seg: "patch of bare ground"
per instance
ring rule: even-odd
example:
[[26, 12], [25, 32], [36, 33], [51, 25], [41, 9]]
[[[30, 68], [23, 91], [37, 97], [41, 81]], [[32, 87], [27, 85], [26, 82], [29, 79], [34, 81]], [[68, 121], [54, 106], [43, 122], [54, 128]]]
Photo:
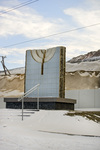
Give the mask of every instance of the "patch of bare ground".
[[100, 123], [100, 111], [70, 111], [66, 114], [64, 115], [73, 116], [81, 116], [86, 118], [95, 122]]

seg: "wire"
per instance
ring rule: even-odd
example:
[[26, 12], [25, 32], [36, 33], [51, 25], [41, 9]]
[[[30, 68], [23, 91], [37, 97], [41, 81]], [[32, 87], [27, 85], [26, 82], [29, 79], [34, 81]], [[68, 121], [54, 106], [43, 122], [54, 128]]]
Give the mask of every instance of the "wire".
[[12, 8], [10, 8], [4, 11], [1, 11], [0, 16], [3, 14], [8, 13], [9, 12], [20, 8], [30, 4], [33, 3], [37, 2], [38, 1], [40, 0], [34, 0], [36, 1], [31, 0], [31, 2], [29, 1], [27, 1], [15, 6]]
[[[4, 11], [0, 11], [0, 13], [3, 13], [9, 11], [9, 9], [11, 9], [17, 7], [23, 4], [26, 3], [26, 2], [24, 2], [17, 5], [16, 5], [13, 7], [12, 8], [9, 8]], [[29, 2], [30, 0], [28, 1], [27, 2]], [[32, 0], [31, 0], [32, 1]]]
[[100, 25], [100, 23], [96, 23], [98, 24], [94, 24], [86, 26], [85, 26], [78, 28], [73, 29], [61, 32], [49, 35], [46, 35], [48, 36], [38, 38], [25, 41], [13, 44], [5, 46], [2, 48], [12, 47], [18, 45], [20, 45], [26, 43], [32, 42], [38, 40], [44, 39], [50, 37], [63, 34], [66, 33], [75, 31], [83, 29], [94, 26]]

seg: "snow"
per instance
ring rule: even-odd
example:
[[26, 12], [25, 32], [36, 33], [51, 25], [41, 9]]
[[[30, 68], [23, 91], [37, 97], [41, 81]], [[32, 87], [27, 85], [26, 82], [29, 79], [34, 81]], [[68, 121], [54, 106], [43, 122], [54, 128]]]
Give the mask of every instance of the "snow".
[[100, 71], [100, 61], [95, 61], [91, 62], [87, 62], [75, 63], [66, 63], [66, 72], [73, 72], [82, 70], [87, 71]]
[[[82, 150], [86, 149], [91, 150], [99, 150], [100, 148], [100, 124], [92, 121], [88, 120], [85, 118], [79, 116], [75, 117], [66, 116], [67, 111], [47, 110], [34, 111], [32, 110], [24, 110], [24, 119], [22, 122], [21, 117], [21, 110], [11, 109], [0, 109], [0, 150], [42, 150], [40, 149], [47, 150], [76, 150]], [[87, 135], [89, 136], [84, 136]]]
[[[75, 63], [66, 63], [66, 72], [73, 72], [82, 70], [87, 71], [100, 71], [100, 60], [96, 61], [87, 62]], [[22, 68], [17, 68], [9, 70], [11, 74], [11, 75], [20, 74], [24, 74], [25, 72], [25, 67], [20, 67]], [[4, 75], [4, 72], [0, 72], [0, 75]]]
[[[22, 68], [17, 68], [9, 70], [11, 75], [14, 74], [12, 75], [17, 74], [24, 74], [25, 72], [25, 67], [20, 67]], [[4, 75], [4, 72], [0, 72], [0, 75]]]
[[91, 75], [87, 72], [81, 73], [79, 71], [80, 76], [84, 77], [89, 76]]

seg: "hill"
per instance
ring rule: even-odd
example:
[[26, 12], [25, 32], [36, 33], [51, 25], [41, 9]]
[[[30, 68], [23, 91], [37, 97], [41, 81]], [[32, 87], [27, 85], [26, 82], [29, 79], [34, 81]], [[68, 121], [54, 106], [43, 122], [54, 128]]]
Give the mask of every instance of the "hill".
[[72, 59], [67, 62], [71, 63], [76, 63], [85, 62], [89, 61], [87, 62], [100, 60], [100, 49], [96, 51], [92, 51], [86, 54], [77, 56], [78, 57], [73, 57]]

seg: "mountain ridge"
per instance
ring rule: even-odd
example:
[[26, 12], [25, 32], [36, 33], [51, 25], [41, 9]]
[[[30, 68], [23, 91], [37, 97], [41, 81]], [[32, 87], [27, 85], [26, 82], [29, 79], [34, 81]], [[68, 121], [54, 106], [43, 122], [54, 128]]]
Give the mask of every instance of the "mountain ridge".
[[80, 55], [76, 57], [74, 57], [67, 62], [69, 63], [77, 63], [84, 62], [89, 61], [87, 62], [100, 60], [100, 49], [96, 51], [92, 51], [87, 53], [83, 55]]

